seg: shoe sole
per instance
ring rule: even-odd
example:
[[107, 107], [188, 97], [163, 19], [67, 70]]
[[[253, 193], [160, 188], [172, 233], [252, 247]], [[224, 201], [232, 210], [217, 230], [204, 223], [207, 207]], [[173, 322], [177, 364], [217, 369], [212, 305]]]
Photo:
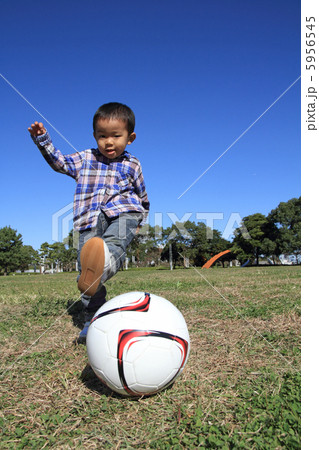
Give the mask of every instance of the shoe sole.
[[105, 260], [104, 249], [104, 241], [100, 238], [94, 237], [90, 239], [83, 245], [80, 256], [81, 266], [81, 274], [78, 281], [78, 287], [81, 292], [89, 296], [93, 296], [96, 292], [100, 282], [104, 269]]

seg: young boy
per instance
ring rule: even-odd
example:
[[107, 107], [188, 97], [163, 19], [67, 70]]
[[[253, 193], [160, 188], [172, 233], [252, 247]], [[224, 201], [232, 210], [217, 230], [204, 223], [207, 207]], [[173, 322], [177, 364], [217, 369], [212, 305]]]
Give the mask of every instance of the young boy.
[[141, 222], [146, 219], [149, 207], [140, 161], [125, 150], [136, 139], [134, 112], [127, 106], [119, 103], [108, 103], [101, 106], [96, 112], [93, 119], [93, 135], [97, 143], [97, 148], [65, 155], [55, 148], [48, 133], [42, 123], [34, 122], [28, 129], [33, 140], [50, 166], [56, 171], [70, 176], [76, 180], [77, 184], [74, 199], [74, 230], [79, 230], [79, 247], [78, 256], [79, 268], [78, 287], [82, 294], [81, 298], [85, 309], [85, 325], [79, 336], [79, 342], [85, 342], [88, 327], [93, 314], [106, 302], [106, 290], [103, 283], [114, 275], [119, 269], [124, 261], [126, 248], [132, 240]]

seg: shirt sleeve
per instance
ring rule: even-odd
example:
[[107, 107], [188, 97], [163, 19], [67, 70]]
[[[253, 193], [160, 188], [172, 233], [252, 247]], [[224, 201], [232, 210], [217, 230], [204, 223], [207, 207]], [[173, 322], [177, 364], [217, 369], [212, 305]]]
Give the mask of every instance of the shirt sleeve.
[[56, 171], [68, 175], [77, 180], [79, 171], [82, 166], [83, 156], [84, 158], [84, 152], [77, 152], [73, 154], [67, 155], [63, 155], [60, 150], [54, 147], [50, 136], [48, 132], [44, 134], [39, 136], [30, 136], [39, 149], [41, 153], [49, 165]]
[[149, 212], [150, 206], [150, 204], [146, 190], [144, 179], [141, 166], [142, 165], [138, 164], [136, 169], [136, 173], [134, 183], [134, 190], [141, 200], [141, 203], [145, 211], [144, 214], [143, 218], [142, 225], [145, 224]]

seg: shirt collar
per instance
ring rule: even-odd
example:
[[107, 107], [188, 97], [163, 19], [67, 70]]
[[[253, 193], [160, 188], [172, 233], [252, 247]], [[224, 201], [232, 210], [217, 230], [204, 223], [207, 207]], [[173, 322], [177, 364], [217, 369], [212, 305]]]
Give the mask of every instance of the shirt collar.
[[131, 155], [130, 154], [128, 151], [124, 150], [124, 152], [118, 157], [114, 159], [110, 159], [106, 157], [100, 152], [98, 148], [94, 149], [93, 149], [97, 159], [102, 162], [108, 163], [113, 162], [120, 162], [124, 160], [124, 159], [128, 159], [129, 160]]

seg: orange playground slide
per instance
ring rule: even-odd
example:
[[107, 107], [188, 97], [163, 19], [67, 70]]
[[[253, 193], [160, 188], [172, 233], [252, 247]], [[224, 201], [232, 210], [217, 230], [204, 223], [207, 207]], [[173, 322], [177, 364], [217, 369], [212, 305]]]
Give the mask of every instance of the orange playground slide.
[[219, 253], [207, 261], [202, 267], [203, 268], [207, 268], [207, 269], [211, 267], [214, 262], [222, 256], [228, 253], [230, 253], [230, 250], [226, 250], [224, 251]]

